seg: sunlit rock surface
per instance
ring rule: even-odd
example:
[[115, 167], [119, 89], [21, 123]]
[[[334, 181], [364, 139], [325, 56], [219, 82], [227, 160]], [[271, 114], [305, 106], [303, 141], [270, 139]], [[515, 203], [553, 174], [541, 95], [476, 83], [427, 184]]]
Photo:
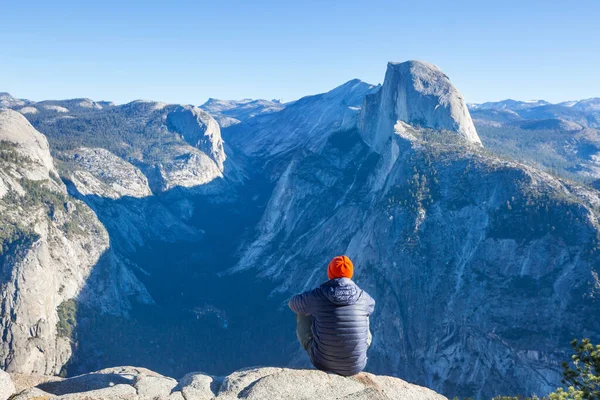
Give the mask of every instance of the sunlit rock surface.
[[[114, 271], [117, 266], [110, 256], [108, 233], [87, 205], [70, 197], [54, 166], [45, 137], [34, 129], [21, 114], [13, 111], [0, 111], [0, 141], [1, 145], [0, 177], [4, 191], [0, 202], [1, 238], [0, 269], [0, 302], [2, 311], [0, 322], [3, 338], [0, 344], [0, 363], [7, 371], [49, 374], [58, 373], [71, 356], [71, 338], [67, 332], [58, 328], [59, 321], [69, 324], [57, 309], [80, 295], [94, 267], [105, 257], [108, 261], [97, 270]], [[127, 297], [140, 288], [135, 278], [131, 277], [134, 289], [128, 293], [112, 293], [115, 297], [105, 298], [115, 312], [121, 312], [123, 306], [129, 302]]]
[[361, 373], [352, 377], [344, 377], [315, 370], [298, 370], [281, 368], [263, 367], [244, 369], [223, 377], [210, 376], [200, 373], [190, 373], [178, 381], [143, 368], [127, 367], [117, 367], [54, 382], [40, 383], [36, 386], [24, 389], [14, 397], [14, 400], [26, 400], [48, 397], [64, 400], [115, 399], [146, 400], [158, 399], [183, 400], [239, 399], [260, 400], [281, 399], [364, 400], [444, 400], [444, 397], [426, 388], [410, 384], [398, 378]]
[[[325, 281], [325, 267], [332, 255], [345, 253], [355, 261], [357, 282], [379, 302], [370, 323], [374, 336], [367, 366], [371, 372], [402, 377], [450, 396], [488, 398], [500, 394], [546, 394], [560, 385], [560, 362], [568, 358], [570, 339], [583, 336], [599, 337], [600, 321], [586, 316], [599, 314], [598, 244], [600, 199], [596, 190], [553, 176], [534, 167], [495, 156], [482, 147], [460, 94], [438, 68], [424, 62], [390, 63], [383, 86], [373, 86], [355, 79], [329, 92], [286, 104], [283, 110], [249, 116], [217, 135], [216, 123], [196, 108], [141, 100], [120, 106], [80, 107], [77, 101], [47, 103], [70, 111], [61, 113], [38, 108], [26, 117], [49, 137], [59, 170], [72, 194], [89, 204], [110, 234], [111, 252], [93, 270], [78, 298], [108, 313], [130, 317], [114, 320], [95, 314], [102, 322], [95, 325], [86, 320], [88, 332], [80, 332], [78, 367], [84, 372], [139, 360], [159, 371], [177, 376], [195, 368], [224, 368], [225, 362], [253, 365], [269, 359], [268, 365], [309, 366], [309, 360], [294, 339], [293, 318], [283, 305], [289, 296]], [[108, 164], [132, 172], [103, 180], [101, 170], [78, 165], [64, 155], [78, 148], [103, 148], [119, 159], [106, 157]], [[565, 153], [594, 158], [593, 130], [587, 126], [565, 145]], [[510, 112], [512, 123], [525, 123], [527, 115], [546, 115], [548, 104], [498, 114], [497, 124]], [[192, 375], [179, 382], [203, 392], [221, 384], [209, 375]], [[88, 171], [97, 181], [82, 195], [69, 177], [72, 171]], [[174, 381], [153, 376], [140, 383], [137, 393], [157, 383], [165, 391]], [[135, 170], [145, 175], [152, 195], [130, 196], [146, 185], [130, 185], [144, 180]], [[19, 180], [0, 181], [0, 188], [18, 188]], [[130, 298], [148, 307], [141, 312], [127, 304]], [[269, 384], [266, 376], [242, 394]], [[9, 164], [2, 179], [22, 167]], [[117, 389], [132, 396], [131, 383]], [[24, 212], [17, 217], [28, 225], [32, 223]], [[264, 336], [277, 340], [278, 353]], [[109, 185], [113, 178], [120, 181], [118, 190]], [[214, 348], [222, 358], [207, 356]]]
[[107, 150], [100, 148], [80, 148], [63, 155], [64, 159], [68, 159], [73, 169], [67, 175], [81, 195], [94, 195], [105, 198], [116, 199], [126, 196], [140, 198], [152, 195], [146, 176], [136, 167], [116, 156]]
[[383, 86], [379, 91], [366, 97], [360, 119], [359, 126], [364, 141], [378, 152], [382, 152], [384, 148], [390, 145], [390, 139], [394, 131], [394, 127], [400, 120], [415, 127], [454, 132], [468, 143], [481, 144], [465, 102], [458, 90], [452, 85], [448, 77], [437, 67], [431, 64], [419, 61], [408, 61], [403, 63], [388, 63], [387, 70]]

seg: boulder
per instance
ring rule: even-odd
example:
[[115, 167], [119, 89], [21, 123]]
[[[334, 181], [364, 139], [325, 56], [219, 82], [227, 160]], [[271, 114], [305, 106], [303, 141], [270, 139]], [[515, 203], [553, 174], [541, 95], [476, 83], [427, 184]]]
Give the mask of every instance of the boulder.
[[15, 396], [10, 399], [13, 400], [34, 400], [32, 399], [41, 400], [47, 400], [54, 396], [36, 387], [32, 387], [20, 392]]
[[138, 396], [140, 400], [152, 400], [156, 398], [169, 398], [173, 389], [177, 386], [178, 382], [174, 379], [162, 376], [152, 375], [142, 375], [138, 377], [134, 386], [137, 391]]
[[215, 377], [196, 372], [185, 375], [181, 380], [176, 390], [180, 390], [180, 391], [185, 399], [211, 399], [216, 396], [216, 392], [219, 388], [223, 380], [222, 378]]
[[49, 382], [60, 381], [64, 379], [56, 376], [32, 374], [14, 373], [10, 373], [10, 376], [15, 387], [15, 393], [20, 393], [27, 389], [32, 388], [44, 383]]
[[217, 399], [239, 398], [252, 400], [283, 399], [319, 399], [323, 400], [346, 399], [384, 399], [388, 400], [423, 399], [444, 399], [446, 398], [428, 389], [407, 383], [401, 379], [375, 375], [367, 373], [361, 373], [351, 377], [343, 377], [338, 375], [315, 370], [298, 370], [283, 368], [252, 368], [236, 372], [227, 377], [219, 391]]
[[129, 367], [115, 367], [67, 379], [41, 383], [34, 387], [26, 388], [13, 399], [18, 400], [42, 399], [83, 400], [107, 399], [112, 400], [153, 400], [158, 399], [177, 400], [248, 399], [253, 400], [286, 399], [302, 399], [387, 400], [444, 400], [444, 397], [428, 389], [408, 383], [397, 378], [361, 373], [352, 377], [346, 377], [315, 370], [299, 370], [283, 368], [261, 367], [249, 368], [237, 371], [226, 377], [216, 377], [197, 372], [185, 375], [179, 382], [173, 379], [143, 368]]
[[10, 375], [2, 370], [0, 370], [0, 400], [6, 400], [15, 393], [15, 386], [12, 381]]

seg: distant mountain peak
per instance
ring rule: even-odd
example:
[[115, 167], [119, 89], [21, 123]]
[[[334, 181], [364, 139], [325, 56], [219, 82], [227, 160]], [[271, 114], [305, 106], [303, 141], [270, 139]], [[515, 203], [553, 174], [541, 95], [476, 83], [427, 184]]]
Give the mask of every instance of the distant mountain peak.
[[476, 103], [472, 103], [468, 104], [470, 110], [476, 110], [499, 109], [506, 109], [514, 111], [516, 110], [520, 110], [549, 105], [552, 103], [540, 99], [530, 100], [523, 100], [525, 101], [511, 99], [507, 99], [499, 101], [494, 102]]
[[573, 108], [583, 111], [590, 112], [595, 112], [600, 111], [600, 98], [590, 98], [588, 99], [583, 99], [579, 101], [576, 102], [573, 106]]
[[481, 144], [463, 97], [451, 83], [447, 75], [436, 66], [427, 62], [411, 60], [403, 63], [388, 62], [384, 83], [378, 92], [366, 97], [361, 114], [359, 126], [364, 141], [378, 152], [382, 151], [393, 134], [395, 125], [400, 121], [417, 127], [456, 132], [467, 142]]
[[24, 106], [31, 103], [29, 100], [15, 98], [10, 94], [6, 92], [0, 92], [0, 108], [11, 108]]
[[[349, 106], [360, 106], [366, 93], [370, 93], [376, 90], [377, 86], [363, 81], [359, 79], [353, 79], [343, 84], [342, 84], [327, 92], [322, 94], [323, 98], [330, 99], [336, 99], [334, 98], [344, 99], [344, 102]], [[298, 100], [301, 101], [307, 98], [311, 98], [314, 96], [308, 96]]]
[[258, 115], [267, 114], [280, 111], [286, 106], [279, 101], [259, 99], [224, 100], [213, 98], [209, 98], [200, 108], [211, 114], [219, 123], [220, 126], [224, 128], [245, 121]]

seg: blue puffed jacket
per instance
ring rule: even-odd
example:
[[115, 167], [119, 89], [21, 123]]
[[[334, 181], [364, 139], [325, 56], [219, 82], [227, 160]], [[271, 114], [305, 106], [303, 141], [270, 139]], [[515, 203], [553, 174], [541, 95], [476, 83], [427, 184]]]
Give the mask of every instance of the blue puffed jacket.
[[311, 361], [315, 367], [321, 370], [333, 372], [345, 376], [350, 376], [360, 372], [366, 367], [369, 329], [369, 316], [374, 310], [375, 302], [368, 293], [358, 287], [350, 278], [338, 278], [327, 281], [314, 290], [305, 292], [292, 298], [289, 302], [289, 306], [295, 313], [313, 316], [312, 329], [313, 340], [308, 351]]

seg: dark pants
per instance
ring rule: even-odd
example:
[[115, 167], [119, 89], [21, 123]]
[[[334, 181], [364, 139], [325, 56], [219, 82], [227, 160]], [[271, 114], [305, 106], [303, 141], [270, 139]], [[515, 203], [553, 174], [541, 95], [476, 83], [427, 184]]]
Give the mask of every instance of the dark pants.
[[[310, 315], [306, 315], [296, 314], [297, 324], [296, 332], [298, 340], [304, 349], [308, 351], [309, 348], [313, 339], [312, 332], [312, 327], [313, 317]], [[368, 334], [367, 345], [370, 347], [372, 340], [372, 335], [369, 328]]]
[[307, 352], [309, 348], [313, 339], [312, 332], [312, 327], [313, 317], [310, 315], [306, 315], [296, 314], [297, 324], [296, 334], [299, 341], [303, 348], [304, 348]]

